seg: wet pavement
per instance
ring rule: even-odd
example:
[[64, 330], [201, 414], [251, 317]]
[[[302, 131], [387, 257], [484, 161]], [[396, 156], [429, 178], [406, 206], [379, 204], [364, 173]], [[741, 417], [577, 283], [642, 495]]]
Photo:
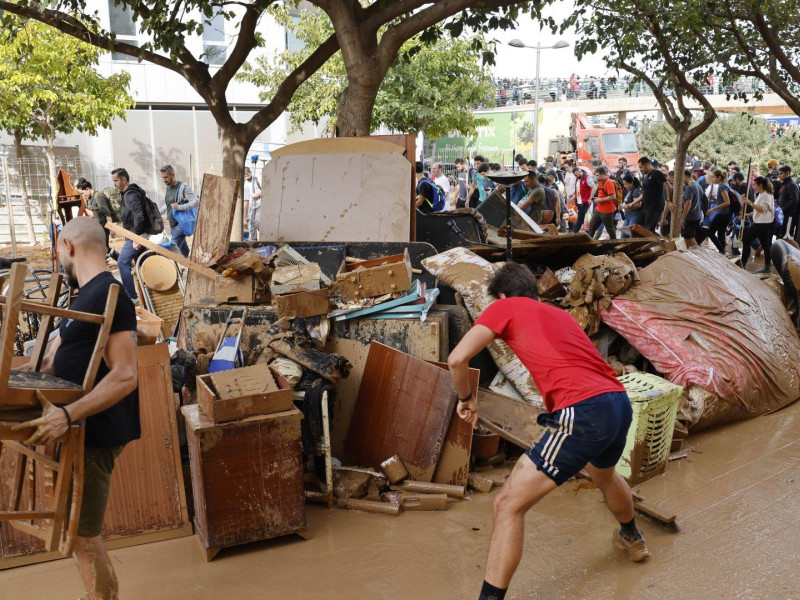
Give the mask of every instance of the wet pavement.
[[[669, 533], [640, 516], [639, 522], [653, 556], [646, 564], [633, 564], [612, 549], [613, 516], [606, 509], [600, 493], [585, 483], [570, 482], [549, 496], [527, 515], [525, 552], [507, 599], [648, 599], [671, 600], [800, 599], [800, 420], [800, 402], [779, 412], [690, 437], [688, 458], [669, 463], [666, 474], [635, 488], [664, 511], [677, 513], [681, 533]], [[113, 551], [111, 557], [119, 577], [122, 600], [239, 599], [477, 599], [491, 527], [492, 494], [475, 494], [470, 501], [451, 504], [448, 513], [409, 513], [393, 517], [308, 506], [307, 517], [314, 536], [307, 542], [295, 536], [222, 551], [212, 563], [205, 563], [197, 541], [192, 537]], [[0, 572], [0, 599], [76, 600], [83, 592], [73, 562], [63, 560]]]

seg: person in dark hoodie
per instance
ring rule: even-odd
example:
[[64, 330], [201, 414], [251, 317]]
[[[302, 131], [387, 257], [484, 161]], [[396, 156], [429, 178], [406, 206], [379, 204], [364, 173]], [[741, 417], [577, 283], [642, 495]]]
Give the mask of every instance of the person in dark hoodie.
[[[146, 230], [148, 226], [145, 210], [146, 193], [138, 185], [130, 183], [128, 172], [122, 168], [112, 170], [112, 182], [122, 196], [121, 213], [122, 228], [141, 236], [146, 236]], [[119, 255], [118, 264], [120, 274], [124, 289], [129, 297], [134, 303], [139, 302], [132, 274], [132, 264], [146, 249], [131, 240], [126, 240]]]

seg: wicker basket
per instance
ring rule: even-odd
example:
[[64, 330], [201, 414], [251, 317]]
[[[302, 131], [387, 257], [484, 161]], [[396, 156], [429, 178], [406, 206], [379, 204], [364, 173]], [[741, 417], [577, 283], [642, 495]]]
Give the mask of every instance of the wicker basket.
[[652, 478], [664, 471], [669, 455], [676, 415], [683, 388], [655, 375], [644, 373], [632, 373], [619, 378], [626, 389], [633, 408], [633, 419], [629, 430], [625, 448], [616, 469], [632, 486]]

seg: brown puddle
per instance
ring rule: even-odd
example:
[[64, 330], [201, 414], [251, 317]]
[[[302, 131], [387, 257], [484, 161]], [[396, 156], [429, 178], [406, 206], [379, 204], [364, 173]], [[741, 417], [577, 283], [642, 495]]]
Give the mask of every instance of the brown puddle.
[[[670, 534], [644, 518], [637, 519], [653, 554], [646, 564], [632, 564], [611, 549], [613, 518], [604, 506], [600, 492], [574, 480], [553, 493], [527, 515], [525, 553], [507, 599], [628, 600], [800, 599], [800, 519], [800, 402], [780, 412], [689, 437], [689, 457], [669, 464], [665, 475], [635, 487], [650, 503], [677, 514], [682, 533]], [[294, 536], [224, 551], [211, 563], [205, 564], [196, 540], [191, 537], [113, 551], [111, 557], [119, 578], [121, 598], [154, 600], [211, 599], [412, 599], [459, 600], [477, 598], [483, 575], [494, 493], [473, 495], [471, 501], [452, 504], [447, 512], [415, 512], [393, 517], [308, 506], [307, 515], [313, 537], [308, 542]], [[64, 560], [0, 572], [0, 598], [27, 600], [73, 600], [82, 594], [74, 562]]]

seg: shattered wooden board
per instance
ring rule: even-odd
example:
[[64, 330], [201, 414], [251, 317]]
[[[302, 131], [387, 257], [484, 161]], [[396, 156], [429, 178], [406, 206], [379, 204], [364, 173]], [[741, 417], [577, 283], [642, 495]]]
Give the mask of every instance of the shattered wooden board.
[[356, 464], [380, 469], [380, 463], [397, 454], [402, 459], [413, 480], [430, 482], [442, 452], [446, 435], [456, 403], [451, 376], [447, 371], [376, 342], [371, 345], [346, 443], [346, 454]]
[[359, 151], [353, 151], [352, 140], [336, 138], [324, 141], [327, 146], [341, 146], [341, 152], [320, 154], [294, 153], [291, 145], [281, 149], [263, 169], [260, 239], [287, 242], [309, 240], [328, 241], [348, 241], [407, 242], [410, 238], [410, 197], [412, 164], [401, 154], [402, 148], [383, 142], [368, 141], [391, 150], [359, 150], [368, 140], [356, 140]]
[[216, 426], [196, 405], [188, 405], [181, 409], [186, 420], [196, 524], [202, 541], [208, 550], [288, 534], [305, 528], [305, 501], [303, 483], [300, 425], [302, 413], [296, 409], [270, 415], [257, 416]]
[[546, 429], [538, 425], [537, 418], [543, 411], [525, 402], [481, 388], [479, 392], [479, 410], [480, 416], [494, 423], [514, 436], [527, 442], [531, 447], [537, 442]]
[[423, 360], [439, 362], [446, 359], [448, 350], [448, 319], [446, 314], [434, 309], [429, 312], [428, 318], [424, 323], [416, 319], [359, 319], [331, 323], [331, 332], [324, 351], [343, 355], [354, 365], [349, 377], [338, 382], [336, 404], [331, 430], [333, 456], [344, 456], [344, 442], [348, 432], [367, 358], [371, 341], [374, 340]]
[[[196, 225], [191, 248], [190, 260], [205, 266], [212, 266], [228, 253], [228, 245], [230, 240], [239, 185], [238, 181], [211, 174], [204, 174]], [[190, 304], [214, 295], [214, 281], [188, 269], [187, 274], [185, 304]]]
[[[473, 429], [471, 425], [459, 417], [454, 410], [448, 429], [442, 453], [434, 473], [433, 482], [461, 486], [465, 486], [468, 480], [469, 472], [469, 461], [471, 450]], [[476, 369], [469, 370], [471, 388], [476, 397], [478, 397], [480, 371]], [[448, 365], [444, 363], [435, 363], [439, 368], [448, 369]]]

